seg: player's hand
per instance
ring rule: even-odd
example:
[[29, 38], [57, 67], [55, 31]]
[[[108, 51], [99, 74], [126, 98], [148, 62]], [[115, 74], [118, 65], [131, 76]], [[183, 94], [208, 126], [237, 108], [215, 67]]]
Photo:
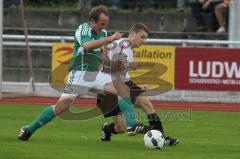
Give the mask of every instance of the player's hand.
[[115, 61], [112, 61], [111, 66], [111, 72], [119, 72], [125, 69], [123, 62], [119, 60]]
[[120, 39], [122, 37], [123, 33], [117, 32], [115, 32], [111, 37], [110, 35], [111, 41], [114, 41]]

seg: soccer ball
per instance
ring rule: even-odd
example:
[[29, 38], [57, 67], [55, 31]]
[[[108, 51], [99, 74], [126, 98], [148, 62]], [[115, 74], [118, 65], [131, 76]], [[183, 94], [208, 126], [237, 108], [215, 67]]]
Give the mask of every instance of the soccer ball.
[[165, 140], [163, 135], [160, 131], [156, 130], [151, 130], [147, 132], [144, 136], [144, 143], [147, 148], [152, 149], [161, 149], [164, 145]]

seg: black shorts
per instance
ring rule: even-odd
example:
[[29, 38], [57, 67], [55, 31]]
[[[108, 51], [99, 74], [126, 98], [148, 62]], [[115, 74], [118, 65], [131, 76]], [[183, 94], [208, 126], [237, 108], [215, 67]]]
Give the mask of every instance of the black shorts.
[[[118, 105], [118, 99], [116, 95], [112, 94], [109, 93], [109, 94], [102, 95], [104, 94], [98, 94], [97, 99], [97, 105], [100, 109], [104, 115], [105, 118], [112, 116], [113, 116], [117, 115], [121, 113], [121, 111]], [[125, 82], [125, 83], [130, 89], [131, 100], [134, 105], [136, 101], [136, 97], [137, 97], [142, 93], [146, 91], [144, 90], [136, 85], [136, 84], [131, 81], [127, 81], [129, 82]]]

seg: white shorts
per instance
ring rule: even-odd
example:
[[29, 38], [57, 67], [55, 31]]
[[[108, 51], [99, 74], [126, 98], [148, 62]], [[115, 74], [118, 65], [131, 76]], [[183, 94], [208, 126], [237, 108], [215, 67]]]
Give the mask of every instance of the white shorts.
[[115, 78], [109, 74], [99, 71], [92, 72], [88, 71], [83, 71], [73, 70], [69, 72], [68, 76], [68, 80], [65, 88], [64, 91], [61, 96], [70, 96], [74, 97], [86, 95], [90, 89], [100, 90], [104, 90], [104, 86], [108, 83], [109, 83], [116, 79]]

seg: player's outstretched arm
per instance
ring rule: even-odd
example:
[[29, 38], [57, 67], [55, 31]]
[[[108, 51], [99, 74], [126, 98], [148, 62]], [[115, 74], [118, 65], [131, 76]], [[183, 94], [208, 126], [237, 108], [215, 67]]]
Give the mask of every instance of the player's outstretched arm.
[[113, 34], [113, 35], [97, 40], [89, 41], [84, 43], [83, 45], [84, 49], [88, 50], [92, 50], [96, 48], [99, 48], [109, 43], [119, 39], [122, 37], [123, 33], [116, 32], [116, 33]]

